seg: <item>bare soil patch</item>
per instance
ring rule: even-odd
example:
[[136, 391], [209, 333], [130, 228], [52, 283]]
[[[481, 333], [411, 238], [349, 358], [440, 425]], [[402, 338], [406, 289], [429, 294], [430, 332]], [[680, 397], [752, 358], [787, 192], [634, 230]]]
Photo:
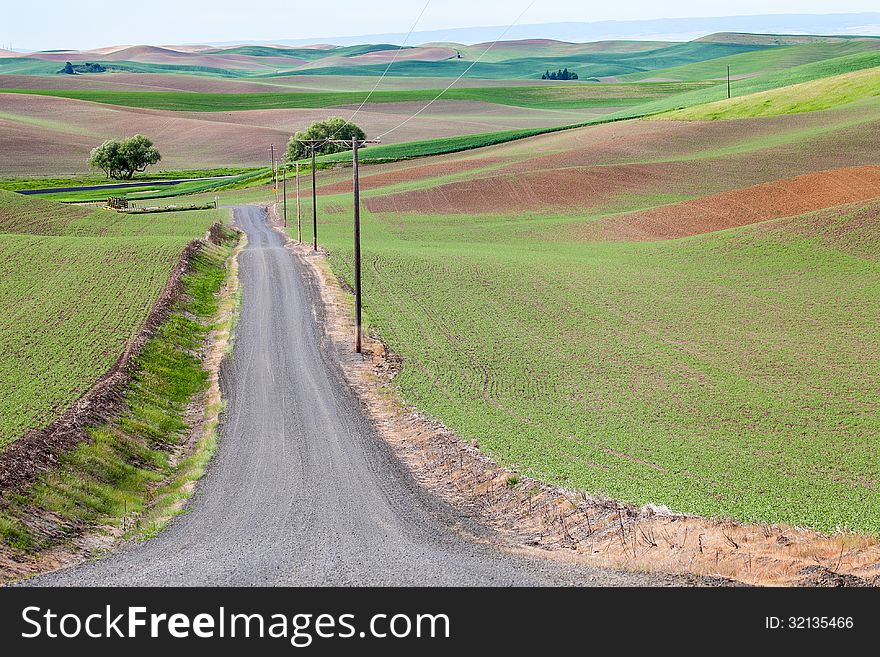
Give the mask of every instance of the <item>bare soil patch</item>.
[[827, 208], [880, 197], [880, 166], [847, 168], [811, 174], [709, 196], [692, 201], [664, 206], [645, 211], [582, 224], [575, 229], [578, 238], [585, 240], [617, 240], [634, 241], [672, 239], [737, 227], [779, 218], [799, 215]]
[[[372, 168], [367, 170], [367, 175], [360, 175], [361, 189], [365, 191], [398, 184], [458, 174], [492, 165], [500, 161], [496, 158], [478, 158], [451, 162], [443, 162], [428, 164], [420, 163], [394, 167], [388, 170], [372, 172]], [[321, 194], [333, 194], [345, 192], [350, 190], [350, 184], [341, 182], [320, 187]]]
[[448, 214], [511, 214], [527, 211], [559, 211], [580, 210], [605, 205], [616, 196], [623, 193], [648, 194], [657, 190], [670, 167], [664, 164], [654, 165], [630, 164], [604, 167], [573, 167], [555, 170], [531, 170], [519, 173], [504, 173], [367, 199], [364, 205], [372, 212], [402, 212]]

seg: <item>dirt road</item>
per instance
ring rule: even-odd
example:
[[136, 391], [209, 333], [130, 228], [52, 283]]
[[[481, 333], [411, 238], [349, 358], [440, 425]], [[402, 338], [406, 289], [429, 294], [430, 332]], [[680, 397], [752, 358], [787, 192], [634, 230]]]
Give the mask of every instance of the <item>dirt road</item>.
[[491, 530], [466, 517], [420, 487], [390, 453], [363, 414], [322, 334], [320, 298], [304, 263], [284, 248], [282, 235], [270, 228], [264, 210], [254, 207], [236, 208], [236, 221], [250, 239], [240, 258], [243, 303], [233, 356], [225, 364], [222, 379], [228, 406], [222, 425], [219, 450], [189, 504], [187, 513], [174, 520], [156, 539], [129, 546], [106, 559], [32, 580], [36, 585], [640, 585], [687, 583], [672, 577], [624, 573], [580, 567], [506, 551]]

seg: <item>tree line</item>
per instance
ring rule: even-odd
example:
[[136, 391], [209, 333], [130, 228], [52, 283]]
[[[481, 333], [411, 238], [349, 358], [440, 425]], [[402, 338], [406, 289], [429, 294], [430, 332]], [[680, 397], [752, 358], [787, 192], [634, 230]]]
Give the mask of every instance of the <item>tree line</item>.
[[556, 72], [548, 70], [542, 75], [542, 80], [576, 80], [580, 78], [576, 72], [570, 71], [566, 68], [555, 71]]

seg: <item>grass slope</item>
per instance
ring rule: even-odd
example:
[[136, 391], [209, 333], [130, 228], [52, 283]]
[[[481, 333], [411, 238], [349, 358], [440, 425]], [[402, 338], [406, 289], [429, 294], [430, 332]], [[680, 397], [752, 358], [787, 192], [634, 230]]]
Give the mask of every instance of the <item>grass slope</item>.
[[[734, 81], [731, 86], [732, 97], [737, 97], [817, 80], [880, 66], [880, 51], [872, 51], [848, 55], [797, 66], [787, 70], [770, 73], [752, 78]], [[725, 82], [714, 86], [656, 100], [602, 117], [602, 120], [619, 120], [640, 117], [680, 109], [727, 99], [727, 87]]]
[[5, 391], [0, 404], [0, 449], [33, 428], [42, 428], [80, 396], [114, 364], [127, 342], [139, 331], [186, 243], [203, 236], [214, 222], [225, 220], [226, 211], [193, 212], [142, 217], [63, 206], [0, 190], [0, 387]]
[[716, 120], [778, 115], [823, 110], [869, 98], [880, 96], [880, 66], [859, 71], [789, 86], [671, 112], [657, 117], [675, 120]]
[[755, 75], [787, 70], [799, 66], [871, 51], [880, 50], [880, 39], [833, 42], [821, 42], [795, 46], [772, 48], [742, 53], [665, 69], [636, 73], [623, 76], [623, 80], [636, 82], [651, 78], [658, 78], [685, 81], [704, 80], [726, 78], [728, 64], [734, 76]]

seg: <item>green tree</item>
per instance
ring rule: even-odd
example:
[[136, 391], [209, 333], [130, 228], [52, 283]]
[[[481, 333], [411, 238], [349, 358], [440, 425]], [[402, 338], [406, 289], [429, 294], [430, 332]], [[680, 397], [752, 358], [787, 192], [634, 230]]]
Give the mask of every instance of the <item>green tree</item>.
[[[297, 140], [322, 140], [333, 139], [348, 140], [357, 139], [362, 140], [367, 138], [364, 131], [356, 125], [338, 117], [331, 117], [325, 120], [315, 122], [305, 131], [296, 133], [289, 141], [285, 158], [288, 163], [303, 159], [311, 154], [310, 146], [301, 143]], [[326, 154], [352, 150], [344, 144], [322, 143], [316, 147], [316, 152], [320, 154]]]
[[89, 162], [90, 166], [103, 170], [108, 178], [131, 180], [136, 172], [144, 172], [146, 168], [159, 162], [161, 158], [159, 151], [154, 146], [152, 140], [145, 136], [137, 134], [131, 137], [106, 141], [91, 151]]

